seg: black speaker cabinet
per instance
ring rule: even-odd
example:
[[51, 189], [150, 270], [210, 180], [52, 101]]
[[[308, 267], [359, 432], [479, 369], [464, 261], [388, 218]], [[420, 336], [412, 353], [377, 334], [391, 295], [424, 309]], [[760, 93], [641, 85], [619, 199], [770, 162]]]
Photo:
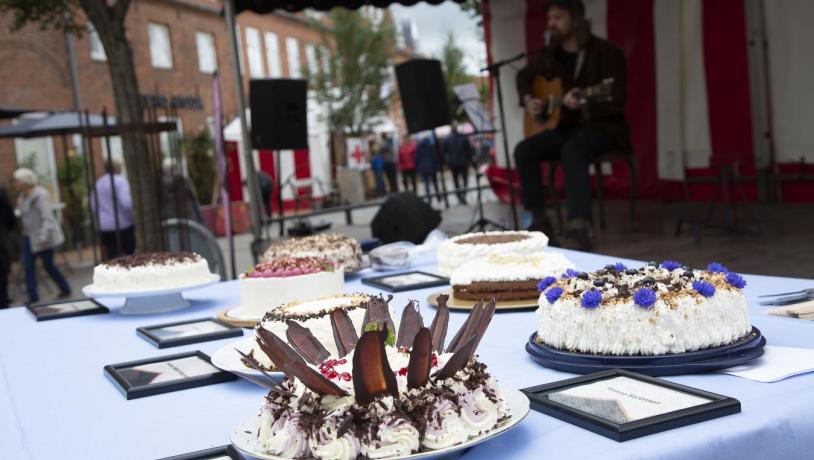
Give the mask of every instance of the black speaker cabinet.
[[380, 208], [371, 223], [371, 231], [373, 236], [379, 238], [384, 244], [399, 241], [408, 241], [418, 244], [422, 243], [428, 234], [440, 224], [441, 220], [440, 212], [435, 210], [412, 192], [402, 192], [391, 195]]
[[415, 59], [400, 64], [395, 67], [404, 114], [409, 132], [413, 133], [428, 130], [451, 123], [449, 103], [447, 98], [445, 81], [440, 61], [429, 59]]
[[305, 80], [293, 79], [252, 79], [250, 83], [251, 133], [252, 148], [260, 150], [303, 149], [308, 148], [306, 95], [307, 85]]

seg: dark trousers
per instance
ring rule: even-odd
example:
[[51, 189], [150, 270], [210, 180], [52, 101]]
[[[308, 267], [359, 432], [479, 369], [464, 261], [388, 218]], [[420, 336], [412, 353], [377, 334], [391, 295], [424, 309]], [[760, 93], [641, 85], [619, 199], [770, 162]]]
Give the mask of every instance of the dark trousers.
[[[436, 173], [421, 173], [422, 179], [424, 183], [425, 195], [427, 197], [427, 201], [430, 202], [432, 201], [430, 187], [430, 186], [434, 187], [435, 192], [436, 196], [439, 192], [439, 188]], [[437, 195], [437, 200], [441, 201], [442, 197]]]
[[11, 256], [6, 239], [0, 239], [0, 308], [4, 308], [9, 305], [8, 290], [8, 279], [11, 261]]
[[384, 173], [387, 180], [388, 186], [388, 193], [398, 193], [399, 189], [397, 177], [397, 171], [398, 171], [396, 163], [392, 162], [384, 162]]
[[34, 254], [31, 251], [30, 241], [28, 237], [23, 237], [23, 246], [22, 259], [26, 275], [26, 283], [29, 303], [36, 303], [39, 299], [37, 288], [37, 284], [35, 263], [37, 257], [41, 258], [45, 270], [57, 285], [61, 293], [70, 293], [71, 289], [64, 277], [54, 263], [54, 249], [48, 249]]
[[116, 242], [116, 231], [100, 231], [100, 237], [101, 241], [104, 248], [107, 260], [112, 259], [121, 255], [132, 255], [135, 251], [134, 225], [120, 231], [121, 247], [122, 251], [119, 253]]
[[456, 190], [456, 194], [458, 198], [461, 203], [466, 203], [466, 192], [461, 190], [468, 188], [468, 166], [449, 166], [452, 173], [453, 182]]
[[561, 160], [565, 178], [566, 206], [569, 220], [581, 218], [590, 219], [590, 187], [589, 166], [592, 160], [602, 153], [615, 147], [615, 142], [605, 132], [589, 127], [581, 127], [572, 129], [547, 131], [523, 140], [516, 146], [514, 154], [516, 167], [520, 181], [522, 202], [526, 210], [537, 211], [542, 210], [545, 206], [542, 176], [540, 165], [545, 161]]
[[411, 170], [401, 170], [402, 176], [403, 186], [406, 191], [412, 191], [417, 193], [417, 177], [416, 170], [415, 169]]

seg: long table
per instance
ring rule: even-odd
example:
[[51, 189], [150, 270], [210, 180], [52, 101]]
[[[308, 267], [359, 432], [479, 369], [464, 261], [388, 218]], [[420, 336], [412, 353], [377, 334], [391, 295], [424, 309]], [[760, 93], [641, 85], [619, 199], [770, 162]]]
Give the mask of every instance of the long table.
[[[193, 306], [168, 314], [129, 317], [115, 313], [38, 322], [23, 308], [0, 311], [0, 459], [145, 459], [158, 458], [228, 444], [231, 428], [258, 411], [265, 392], [257, 385], [241, 380], [127, 401], [103, 374], [103, 365], [199, 349], [209, 355], [235, 338], [159, 350], [135, 334], [136, 327], [211, 316], [239, 302], [237, 282], [226, 282], [185, 293]], [[742, 413], [625, 442], [621, 444], [534, 411], [512, 431], [466, 451], [464, 459], [688, 459], [814, 459], [814, 374], [802, 375], [774, 383], [760, 383], [719, 373], [671, 377], [666, 379], [739, 399], [742, 404]], [[534, 312], [507, 312], [497, 314], [477, 353], [504, 387], [521, 388], [573, 377], [535, 364], [523, 349], [538, 320]], [[773, 345], [814, 348], [814, 324], [805, 321], [764, 316], [756, 301], [759, 294], [813, 287], [811, 280], [746, 275], [752, 321]], [[399, 309], [411, 299], [419, 300], [425, 322], [431, 321], [435, 311], [425, 300], [436, 288], [397, 294], [391, 305]], [[581, 270], [594, 270], [620, 259], [564, 250]], [[379, 292], [360, 283], [358, 276], [347, 281], [347, 292]], [[465, 313], [451, 313], [450, 331], [457, 330], [465, 318]], [[415, 267], [433, 272], [435, 264]], [[622, 260], [633, 267], [636, 261]]]

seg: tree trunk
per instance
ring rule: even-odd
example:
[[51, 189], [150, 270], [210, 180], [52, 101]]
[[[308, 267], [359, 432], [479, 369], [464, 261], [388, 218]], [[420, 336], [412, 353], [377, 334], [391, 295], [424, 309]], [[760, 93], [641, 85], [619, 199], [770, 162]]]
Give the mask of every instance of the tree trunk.
[[[125, 17], [131, 0], [119, 0], [109, 7], [107, 0], [79, 0], [80, 4], [94, 26], [105, 49], [114, 94], [117, 123], [134, 123], [138, 124], [143, 122], [143, 108], [131, 48], [126, 36], [125, 27]], [[159, 178], [149, 155], [147, 136], [144, 132], [122, 134], [122, 142], [132, 197], [135, 230], [138, 252], [163, 250], [163, 243], [159, 203], [156, 191]]]

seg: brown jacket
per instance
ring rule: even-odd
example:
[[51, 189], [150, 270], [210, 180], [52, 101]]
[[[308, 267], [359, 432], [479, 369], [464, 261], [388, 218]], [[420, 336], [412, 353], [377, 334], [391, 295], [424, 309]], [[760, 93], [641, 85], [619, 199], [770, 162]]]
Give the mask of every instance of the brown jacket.
[[564, 93], [574, 87], [582, 88], [595, 85], [607, 78], [613, 78], [612, 100], [608, 102], [602, 101], [591, 101], [580, 111], [573, 111], [565, 107], [562, 108], [560, 128], [572, 128], [583, 124], [593, 126], [606, 132], [623, 148], [629, 148], [628, 126], [624, 116], [624, 106], [626, 99], [627, 72], [625, 57], [623, 51], [601, 38], [591, 35], [586, 44], [584, 58], [576, 79], [570, 75], [563, 64], [557, 58], [556, 48], [550, 47], [544, 50], [527, 66], [519, 71], [516, 78], [518, 92], [521, 105], [525, 95], [530, 94], [534, 77], [541, 75], [547, 79], [562, 78]]

